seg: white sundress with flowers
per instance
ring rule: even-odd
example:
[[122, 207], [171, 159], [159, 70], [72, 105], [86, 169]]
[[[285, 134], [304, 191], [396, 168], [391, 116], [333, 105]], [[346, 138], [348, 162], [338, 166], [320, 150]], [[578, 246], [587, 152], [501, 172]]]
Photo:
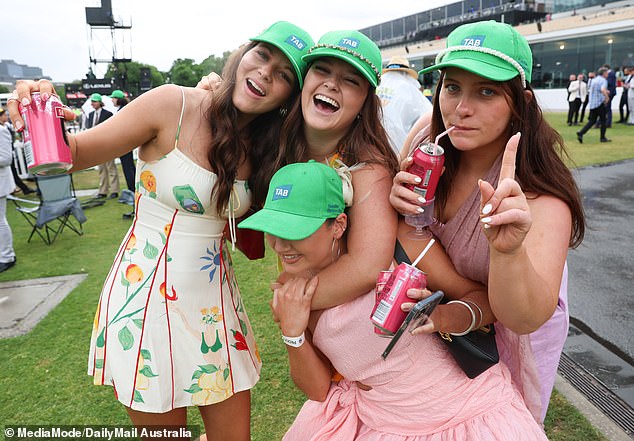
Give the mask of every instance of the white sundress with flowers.
[[[254, 336], [240, 294], [223, 234], [227, 220], [217, 214], [215, 200], [209, 200], [217, 175], [196, 164], [178, 149], [178, 134], [175, 148], [160, 160], [152, 162], [138, 161], [136, 175], [136, 216], [118, 251], [103, 288], [93, 326], [88, 371], [96, 384], [113, 385], [117, 399], [126, 406], [139, 411], [161, 413], [191, 405], [207, 405], [223, 401], [237, 392], [250, 389], [258, 382], [261, 362]], [[250, 204], [250, 195], [246, 181], [236, 181], [233, 193], [234, 216], [239, 217], [246, 212]]]

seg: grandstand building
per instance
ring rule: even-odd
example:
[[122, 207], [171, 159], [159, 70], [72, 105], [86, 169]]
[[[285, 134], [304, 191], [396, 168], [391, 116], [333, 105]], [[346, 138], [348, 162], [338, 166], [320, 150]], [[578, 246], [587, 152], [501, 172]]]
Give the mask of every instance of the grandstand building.
[[[446, 46], [446, 36], [456, 27], [465, 23], [489, 19], [509, 23], [526, 37], [532, 49], [534, 58], [532, 88], [553, 89], [567, 87], [569, 74], [593, 71], [606, 63], [616, 70], [626, 66], [634, 66], [634, 0], [624, 1], [592, 0], [464, 0], [408, 16], [375, 25], [360, 30], [379, 44], [384, 62], [396, 55], [406, 57], [417, 71], [434, 63], [435, 55]], [[418, 80], [425, 84], [432, 84], [431, 74]]]

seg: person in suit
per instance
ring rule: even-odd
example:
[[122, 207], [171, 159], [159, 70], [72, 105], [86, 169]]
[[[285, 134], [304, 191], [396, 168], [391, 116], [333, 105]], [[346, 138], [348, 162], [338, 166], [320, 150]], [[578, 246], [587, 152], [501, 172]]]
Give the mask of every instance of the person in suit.
[[[103, 199], [107, 197], [113, 199], [118, 197], [119, 189], [119, 182], [118, 173], [115, 165], [114, 160], [110, 160], [98, 166], [99, 174], [99, 191], [96, 197], [98, 199]], [[111, 112], [104, 108], [103, 99], [99, 93], [93, 93], [91, 96], [91, 105], [94, 110], [89, 113], [86, 124], [86, 128], [90, 129], [101, 123], [114, 115]]]
[[[125, 189], [122, 193], [119, 202], [126, 203], [132, 203], [133, 201], [135, 189], [135, 179], [136, 167], [134, 161], [133, 152], [130, 151], [119, 157], [129, 193], [126, 194]], [[130, 102], [122, 90], [117, 89], [113, 91], [110, 97], [117, 108], [115, 114], [119, 112], [125, 106]], [[134, 210], [122, 215], [123, 219], [132, 219], [134, 216]]]
[[617, 92], [616, 87], [616, 75], [615, 71], [611, 68], [609, 64], [602, 66], [608, 70], [607, 83], [607, 87], [609, 94], [609, 100], [606, 106], [606, 127], [611, 129], [612, 123], [612, 101], [615, 96]]

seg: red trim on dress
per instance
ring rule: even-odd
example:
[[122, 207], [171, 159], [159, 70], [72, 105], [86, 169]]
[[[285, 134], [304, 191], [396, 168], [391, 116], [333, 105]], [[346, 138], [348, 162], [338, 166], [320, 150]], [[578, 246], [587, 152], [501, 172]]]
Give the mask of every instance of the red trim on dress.
[[170, 237], [173, 230], [173, 226], [178, 210], [177, 208], [170, 223], [170, 230], [166, 237], [165, 250], [164, 269], [165, 289], [166, 293], [165, 300], [165, 307], [167, 322], [170, 357], [171, 377], [171, 394], [172, 398], [171, 403], [171, 408], [174, 409], [175, 386], [174, 369], [173, 351], [172, 347], [171, 328], [168, 304], [168, 278], [167, 263], [168, 265], [167, 253]]
[[[103, 385], [105, 380], [106, 362], [108, 336], [108, 328], [109, 306], [110, 299], [112, 292], [113, 286], [116, 280], [116, 276], [112, 281], [108, 293], [106, 305], [106, 313], [104, 329], [104, 345], [103, 362], [101, 380], [101, 384]], [[116, 266], [115, 275], [118, 274], [121, 263], [122, 255], [125, 251], [131, 236], [133, 234], [136, 224], [137, 218], [135, 215], [133, 223], [115, 258], [115, 262], [118, 262]], [[96, 345], [96, 340], [95, 343], [95, 351], [93, 363], [93, 378], [95, 373], [96, 359], [97, 354]], [[107, 281], [113, 273], [114, 263], [113, 263], [106, 279]], [[101, 311], [102, 306], [100, 298], [99, 319], [100, 321]], [[141, 201], [137, 201], [138, 204]]]
[[[136, 361], [134, 365], [135, 373], [132, 385], [132, 392], [129, 407], [132, 408], [134, 398], [134, 394], [136, 382], [138, 375], [138, 364], [141, 351], [142, 343], [143, 339], [147, 313], [149, 301], [152, 294], [153, 287], [155, 282], [158, 271], [154, 271], [148, 293], [144, 310], [143, 320], [143, 324], [141, 330], [138, 349], [137, 354]], [[156, 264], [157, 268], [160, 263], [161, 258], [166, 254], [166, 242], [159, 256]], [[175, 210], [172, 220], [175, 217], [178, 210]], [[171, 228], [170, 231], [171, 234]]]
[[[222, 307], [223, 321], [223, 326], [225, 338], [226, 345], [227, 349], [226, 350], [228, 361], [229, 368], [231, 379], [232, 395], [236, 394], [235, 393], [233, 371], [231, 362], [230, 347], [230, 341], [227, 334], [225, 310], [223, 288], [223, 274], [226, 275], [226, 267], [224, 264], [223, 252], [224, 244], [224, 240], [220, 239], [220, 275], [219, 273], [220, 279], [219, 287], [220, 291], [220, 302]], [[229, 281], [229, 277], [227, 277], [227, 281]]]

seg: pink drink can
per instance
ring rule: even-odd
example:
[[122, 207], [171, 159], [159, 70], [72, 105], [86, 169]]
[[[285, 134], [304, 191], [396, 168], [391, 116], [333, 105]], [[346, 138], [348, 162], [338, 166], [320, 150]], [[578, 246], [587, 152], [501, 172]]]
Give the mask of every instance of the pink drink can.
[[[379, 302], [381, 297], [381, 293], [387, 282], [392, 273], [392, 270], [385, 271], [380, 271], [377, 277], [376, 285], [375, 290], [376, 299], [375, 300], [375, 305]], [[382, 330], [381, 328], [374, 326], [374, 333], [382, 337], [390, 337], [394, 334]]]
[[421, 143], [415, 150], [413, 156], [413, 163], [406, 171], [417, 176], [421, 179], [420, 183], [407, 185], [407, 188], [417, 193], [428, 201], [433, 201], [438, 183], [444, 164], [444, 149], [432, 143]]
[[67, 140], [64, 122], [63, 105], [57, 96], [52, 95], [47, 101], [43, 101], [39, 93], [32, 93], [31, 102], [27, 107], [20, 104], [20, 111], [25, 124], [24, 133], [24, 149], [27, 166], [31, 173], [42, 175], [53, 175], [67, 172], [72, 166], [71, 151]]
[[421, 289], [425, 288], [427, 282], [425, 274], [417, 268], [405, 263], [401, 263], [395, 268], [387, 281], [373, 310], [371, 316], [372, 323], [382, 331], [394, 334], [401, 325], [407, 314], [401, 310], [401, 305], [406, 302], [412, 301], [407, 295], [407, 291], [412, 288]]

